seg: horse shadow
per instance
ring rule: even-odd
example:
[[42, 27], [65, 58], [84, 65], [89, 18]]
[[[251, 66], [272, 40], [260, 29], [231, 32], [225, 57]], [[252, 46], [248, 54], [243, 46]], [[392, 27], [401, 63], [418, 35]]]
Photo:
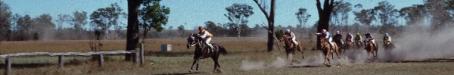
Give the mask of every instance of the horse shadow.
[[184, 75], [197, 74], [203, 74], [206, 72], [183, 72], [181, 73], [168, 73], [154, 74], [151, 75]]
[[165, 52], [151, 51], [147, 51], [149, 52], [145, 52], [145, 56], [151, 56], [166, 57], [178, 57], [187, 55], [191, 55], [194, 53], [189, 51], [187, 52]]
[[288, 68], [313, 68], [324, 67], [326, 66], [318, 65], [297, 65], [295, 66], [288, 66]]

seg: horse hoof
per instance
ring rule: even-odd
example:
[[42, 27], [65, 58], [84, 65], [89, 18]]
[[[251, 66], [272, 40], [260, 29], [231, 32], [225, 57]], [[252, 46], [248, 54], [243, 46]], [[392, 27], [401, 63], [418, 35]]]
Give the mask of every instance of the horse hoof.
[[213, 72], [217, 73], [222, 73], [222, 70], [218, 69]]
[[327, 67], [331, 67], [331, 65], [327, 64], [324, 65]]
[[195, 72], [197, 71], [195, 70], [189, 70], [190, 73]]

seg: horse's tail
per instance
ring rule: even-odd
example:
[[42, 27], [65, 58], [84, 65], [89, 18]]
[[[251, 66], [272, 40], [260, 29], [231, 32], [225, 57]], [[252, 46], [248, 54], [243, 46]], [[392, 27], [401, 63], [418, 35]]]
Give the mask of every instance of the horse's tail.
[[220, 45], [218, 46], [219, 52], [220, 53], [224, 55], [228, 54], [227, 53], [227, 50], [222, 46]]

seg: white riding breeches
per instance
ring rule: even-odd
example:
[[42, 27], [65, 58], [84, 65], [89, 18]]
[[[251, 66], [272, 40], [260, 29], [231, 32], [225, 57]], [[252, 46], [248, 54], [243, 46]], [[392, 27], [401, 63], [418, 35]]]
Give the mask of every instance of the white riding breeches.
[[334, 42], [333, 42], [331, 37], [328, 38], [329, 43], [333, 46], [334, 44]]
[[210, 47], [211, 50], [213, 47], [211, 43], [211, 38], [206, 38], [205, 43], [207, 45]]
[[296, 38], [292, 38], [292, 42], [297, 45], [298, 45], [298, 41], [297, 43]]
[[376, 44], [375, 41], [375, 39], [373, 39], [371, 40], [372, 44]]

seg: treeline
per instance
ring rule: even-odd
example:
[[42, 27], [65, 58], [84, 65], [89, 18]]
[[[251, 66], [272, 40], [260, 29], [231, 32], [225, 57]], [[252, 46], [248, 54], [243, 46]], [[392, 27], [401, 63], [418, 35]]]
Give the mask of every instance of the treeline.
[[[104, 39], [125, 39], [126, 35], [126, 28], [125, 24], [120, 22], [125, 17], [126, 13], [115, 3], [103, 8], [99, 8], [92, 13], [88, 13], [85, 11], [76, 11], [71, 14], [61, 14], [54, 18], [49, 14], [44, 14], [34, 17], [27, 15], [23, 15], [13, 14], [9, 6], [0, 0], [0, 40], [18, 41], [27, 40], [65, 40]], [[370, 8], [363, 8], [361, 4], [353, 4], [343, 1], [335, 1], [330, 23], [330, 31], [353, 32], [351, 33], [362, 32], [389, 33], [393, 35], [398, 34], [409, 27], [427, 29], [434, 31], [444, 28], [453, 26], [454, 18], [454, 0], [424, 0], [424, 4], [418, 4], [398, 9], [393, 5], [386, 1], [379, 2], [377, 6]], [[223, 15], [230, 21], [226, 23], [221, 23], [210, 21], [205, 21], [204, 26], [217, 37], [266, 37], [267, 33], [267, 25], [263, 24], [248, 24], [248, 17], [254, 14], [252, 5], [236, 3], [225, 8], [227, 13]], [[139, 29], [150, 29], [146, 38], [158, 38], [185, 37], [190, 34], [195, 32], [195, 30], [185, 30], [188, 25], [180, 25], [175, 28], [171, 26], [167, 28], [162, 28], [161, 24], [165, 24], [168, 20], [157, 20], [153, 19], [155, 14], [162, 15], [156, 18], [166, 17], [170, 10], [169, 8], [162, 6], [162, 8], [155, 8], [164, 10], [163, 13], [154, 13], [140, 12], [141, 17], [140, 25], [145, 25]], [[276, 33], [283, 29], [291, 29], [299, 35], [303, 37], [311, 37], [316, 30], [319, 23], [311, 24], [307, 24], [308, 19], [311, 19], [311, 16], [317, 14], [309, 14], [308, 11], [317, 11], [315, 10], [308, 10], [302, 7], [295, 14], [295, 19], [298, 20], [298, 24], [290, 25], [276, 25]], [[154, 3], [147, 6], [153, 7]], [[141, 11], [148, 11], [142, 8]], [[354, 18], [352, 21], [350, 17]]]

